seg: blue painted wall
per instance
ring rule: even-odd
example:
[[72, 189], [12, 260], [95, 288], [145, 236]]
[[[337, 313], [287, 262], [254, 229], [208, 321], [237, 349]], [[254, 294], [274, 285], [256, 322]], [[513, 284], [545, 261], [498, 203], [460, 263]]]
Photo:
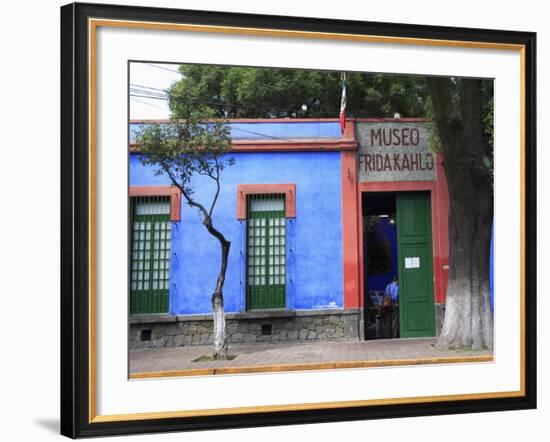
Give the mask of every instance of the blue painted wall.
[[[227, 312], [245, 311], [245, 258], [246, 224], [236, 218], [236, 190], [238, 184], [259, 184], [296, 183], [296, 218], [287, 220], [287, 283], [286, 302], [289, 309], [343, 308], [341, 161], [339, 152], [307, 152], [263, 153], [232, 153], [236, 163], [222, 172], [222, 190], [213, 217], [215, 224], [231, 242], [226, 282], [224, 287], [225, 307]], [[188, 206], [182, 201], [181, 221], [172, 223], [172, 251], [170, 285], [170, 314], [194, 314], [211, 312], [210, 298], [213, 291], [220, 263], [220, 245], [206, 230], [202, 224], [198, 211]], [[137, 155], [132, 154], [130, 160], [130, 185], [167, 185], [171, 184], [165, 176], [155, 176], [153, 167], [141, 165]], [[215, 189], [212, 181], [198, 176], [192, 182], [198, 201], [210, 201]]]
[[493, 223], [491, 232], [490, 253], [490, 303], [491, 309], [494, 313], [494, 221]]
[[[256, 122], [242, 123], [232, 122], [228, 123], [231, 131], [231, 135], [232, 139], [267, 140], [272, 139], [332, 139], [341, 137], [341, 130], [339, 121], [323, 121], [301, 122], [284, 121], [284, 122], [263, 122]], [[144, 124], [132, 123], [130, 126], [130, 141], [134, 142], [136, 133]]]
[[[384, 291], [387, 285], [392, 282], [394, 276], [398, 276], [397, 262], [398, 264], [397, 253], [397, 231], [395, 223], [390, 223], [388, 218], [380, 218], [381, 232], [390, 243], [391, 261], [391, 272], [387, 273], [372, 275], [367, 275], [367, 290]], [[367, 245], [367, 254], [368, 252], [368, 243]]]

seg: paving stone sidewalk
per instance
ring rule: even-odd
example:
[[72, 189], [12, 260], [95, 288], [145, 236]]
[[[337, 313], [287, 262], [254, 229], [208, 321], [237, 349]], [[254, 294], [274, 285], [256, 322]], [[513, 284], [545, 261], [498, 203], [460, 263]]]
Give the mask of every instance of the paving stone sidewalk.
[[213, 350], [212, 345], [153, 349], [130, 350], [130, 373], [142, 373], [164, 371], [234, 367], [257, 367], [334, 362], [361, 361], [383, 361], [421, 359], [435, 359], [448, 357], [491, 356], [491, 351], [440, 351], [434, 348], [435, 338], [395, 339], [364, 341], [320, 341], [289, 343], [270, 343], [236, 344], [230, 345], [229, 354], [236, 355], [236, 359], [225, 361], [211, 361], [193, 362], [193, 360], [202, 356], [212, 354]]

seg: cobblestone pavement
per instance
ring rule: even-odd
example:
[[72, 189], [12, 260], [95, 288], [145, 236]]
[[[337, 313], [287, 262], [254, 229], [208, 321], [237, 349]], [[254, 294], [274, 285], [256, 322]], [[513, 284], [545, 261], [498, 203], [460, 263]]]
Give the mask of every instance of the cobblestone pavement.
[[472, 356], [492, 356], [490, 351], [440, 351], [434, 348], [435, 338], [393, 339], [369, 341], [323, 341], [288, 343], [272, 343], [236, 344], [230, 345], [229, 354], [237, 356], [234, 360], [193, 362], [193, 360], [205, 355], [211, 355], [213, 351], [212, 346], [188, 346], [171, 348], [130, 350], [130, 373], [142, 373], [163, 371], [209, 369], [244, 367], [259, 367], [289, 365], [297, 364], [344, 363], [351, 361], [370, 361], [382, 365], [379, 361], [387, 361], [389, 366], [395, 360], [415, 360], [423, 363], [440, 362], [438, 358], [462, 358]]

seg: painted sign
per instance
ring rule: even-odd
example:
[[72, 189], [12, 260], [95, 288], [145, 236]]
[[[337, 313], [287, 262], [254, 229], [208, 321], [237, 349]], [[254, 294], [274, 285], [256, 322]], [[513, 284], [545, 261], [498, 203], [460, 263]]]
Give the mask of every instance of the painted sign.
[[430, 149], [430, 128], [429, 123], [421, 122], [363, 122], [357, 121], [356, 126], [359, 145], [357, 162], [359, 181], [423, 181], [436, 179], [435, 153]]

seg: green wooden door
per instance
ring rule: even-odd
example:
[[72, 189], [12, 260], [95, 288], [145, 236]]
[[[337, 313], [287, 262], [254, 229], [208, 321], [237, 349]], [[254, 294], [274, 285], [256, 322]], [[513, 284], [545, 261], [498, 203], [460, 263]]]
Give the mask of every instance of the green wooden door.
[[284, 195], [267, 195], [249, 195], [248, 200], [247, 243], [247, 310], [272, 309], [286, 308], [286, 227], [284, 205]]
[[404, 338], [417, 337], [428, 337], [435, 336], [435, 313], [434, 292], [431, 209], [429, 192], [408, 192], [396, 194], [396, 201], [398, 257], [400, 312], [400, 336]]
[[132, 197], [132, 218], [130, 268], [130, 314], [156, 314], [167, 313], [169, 308], [170, 241], [171, 231], [169, 197]]

